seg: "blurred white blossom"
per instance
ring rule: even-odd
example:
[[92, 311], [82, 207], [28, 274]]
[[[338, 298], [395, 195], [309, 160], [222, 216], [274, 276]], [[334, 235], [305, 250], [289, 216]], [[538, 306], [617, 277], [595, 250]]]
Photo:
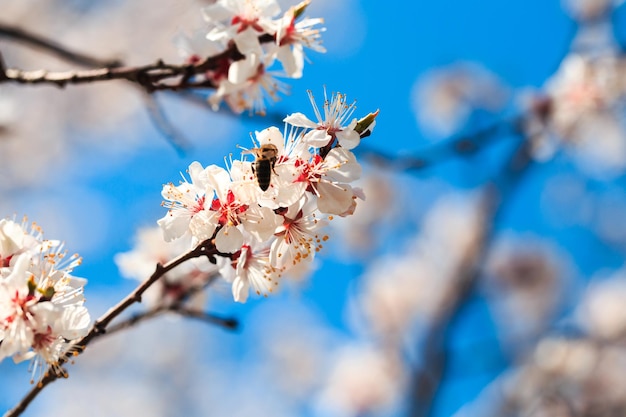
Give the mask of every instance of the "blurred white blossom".
[[[168, 272], [147, 290], [143, 297], [147, 306], [152, 307], [165, 306], [186, 301], [184, 297], [191, 295], [191, 299], [186, 302], [199, 308], [203, 307], [205, 293], [200, 290], [211, 281], [213, 275], [217, 273], [217, 267], [209, 263], [206, 257], [191, 259]], [[117, 254], [114, 259], [124, 277], [142, 281], [148, 279], [155, 270], [157, 264], [164, 264], [191, 249], [191, 235], [186, 235], [179, 239], [172, 242], [166, 242], [163, 238], [163, 233], [159, 227], [140, 229], [137, 233], [134, 247], [131, 251]]]
[[500, 332], [511, 348], [520, 349], [544, 332], [563, 310], [568, 293], [574, 285], [570, 270], [559, 251], [548, 242], [535, 237], [524, 236], [504, 235], [493, 245], [486, 262], [485, 279], [480, 282], [494, 311], [493, 317], [500, 327]]
[[506, 87], [495, 75], [479, 65], [470, 63], [457, 63], [444, 68], [431, 71], [421, 76], [414, 85], [412, 101], [414, 110], [420, 126], [439, 137], [448, 136], [460, 130], [469, 120], [473, 112], [478, 109], [484, 110], [495, 113], [502, 109], [508, 100], [508, 92]]
[[551, 158], [557, 149], [562, 146], [571, 153], [584, 171], [596, 175], [617, 175], [626, 167], [626, 137], [622, 115], [624, 94], [626, 90], [626, 83], [621, 75], [625, 67], [625, 63], [621, 57], [609, 55], [591, 58], [583, 55], [571, 54], [564, 59], [558, 71], [545, 83], [545, 96], [537, 96], [529, 101], [531, 113], [526, 120], [526, 130], [532, 141], [535, 158], [542, 160]]
[[587, 331], [594, 336], [603, 339], [610, 339], [623, 338], [626, 334], [624, 333], [626, 329], [626, 305], [623, 301], [626, 296], [626, 271], [620, 270], [610, 277], [602, 280], [597, 279], [592, 281], [582, 301], [578, 311], [579, 319]]
[[331, 369], [324, 386], [317, 400], [318, 415], [322, 416], [345, 417], [353, 417], [391, 411], [400, 397], [406, 377], [398, 357], [371, 346], [356, 343], [352, 345], [348, 345], [336, 352], [334, 365], [331, 365]]
[[575, 18], [581, 21], [585, 21], [592, 20], [610, 12], [611, 9], [623, 3], [623, 0], [562, 0], [564, 8]]

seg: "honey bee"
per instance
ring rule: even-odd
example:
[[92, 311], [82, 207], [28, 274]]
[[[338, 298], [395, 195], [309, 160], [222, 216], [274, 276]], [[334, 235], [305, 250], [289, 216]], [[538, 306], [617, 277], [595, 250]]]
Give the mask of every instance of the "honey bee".
[[278, 150], [276, 146], [272, 144], [264, 144], [258, 148], [254, 148], [247, 151], [244, 153], [250, 153], [254, 154], [256, 158], [254, 164], [252, 165], [253, 171], [256, 177], [258, 185], [262, 191], [266, 191], [270, 185], [272, 171], [275, 175], [274, 167], [277, 159]]

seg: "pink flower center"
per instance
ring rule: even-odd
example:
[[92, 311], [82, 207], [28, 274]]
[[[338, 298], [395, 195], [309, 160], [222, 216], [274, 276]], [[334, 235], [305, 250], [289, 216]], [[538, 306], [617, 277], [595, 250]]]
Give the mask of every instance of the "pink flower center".
[[52, 329], [48, 325], [46, 333], [38, 333], [34, 335], [33, 344], [33, 349], [40, 350], [50, 345], [54, 342], [56, 338], [52, 334]]
[[195, 214], [203, 210], [204, 209], [205, 197], [204, 195], [196, 200], [196, 204], [192, 209], [192, 214]]
[[312, 182], [316, 182], [315, 179], [321, 178], [321, 174], [317, 172], [316, 168], [318, 168], [323, 162], [323, 158], [319, 155], [315, 155], [310, 163], [303, 160], [296, 160], [295, 165], [299, 170], [299, 176], [292, 182], [304, 182], [309, 184], [309, 188], [313, 187], [312, 186]]
[[248, 206], [237, 201], [232, 191], [229, 190], [227, 194], [226, 201], [223, 202], [217, 198], [212, 201], [211, 210], [219, 212], [220, 216], [218, 220], [219, 224], [223, 225], [229, 223], [234, 225], [239, 224], [239, 215], [243, 214], [248, 208]]
[[30, 294], [24, 297], [20, 297], [19, 292], [16, 290], [14, 295], [10, 301], [13, 306], [13, 313], [6, 317], [2, 320], [5, 324], [9, 324], [15, 322], [16, 318], [21, 316], [25, 316], [29, 305], [33, 300], [37, 300], [35, 296]]
[[256, 31], [260, 33], [264, 33], [264, 29], [258, 24], [258, 18], [256, 17], [251, 19], [240, 16], [234, 16], [230, 24], [234, 26], [239, 24], [239, 28], [237, 29], [237, 33], [240, 33], [251, 27]]
[[281, 46], [297, 42], [297, 39], [293, 36], [296, 32], [295, 23], [295, 19], [293, 16], [290, 22], [290, 23], [285, 30], [285, 34], [279, 42], [279, 46]]
[[6, 257], [4, 257], [0, 256], [0, 267], [8, 267], [10, 266], [10, 262], [13, 256], [14, 255], [10, 255]]

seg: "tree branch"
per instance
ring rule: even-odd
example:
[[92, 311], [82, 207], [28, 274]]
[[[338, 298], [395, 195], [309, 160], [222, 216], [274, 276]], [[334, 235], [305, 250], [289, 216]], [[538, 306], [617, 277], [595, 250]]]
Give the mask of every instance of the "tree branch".
[[[44, 70], [27, 71], [11, 68], [5, 69], [5, 76], [0, 82], [12, 82], [24, 84], [52, 84], [60, 87], [64, 87], [69, 84], [80, 84], [113, 80], [125, 80], [139, 85], [148, 92], [160, 90], [177, 90], [195, 88], [216, 88], [211, 80], [204, 79], [194, 80], [195, 75], [201, 75], [209, 71], [218, 69], [223, 60], [236, 61], [246, 58], [239, 51], [233, 42], [227, 49], [220, 53], [190, 64], [168, 64], [160, 60], [152, 64], [130, 67], [113, 67], [109, 66], [102, 68], [78, 71], [74, 70], [70, 71], [53, 72]], [[259, 38], [260, 43], [274, 42], [274, 35], [263, 34]]]
[[143, 293], [168, 272], [183, 263], [193, 258], [204, 256], [208, 257], [214, 261], [214, 257], [219, 254], [214, 245], [211, 238], [201, 243], [195, 248], [189, 252], [178, 257], [164, 265], [158, 264], [153, 274], [122, 300], [108, 311], [94, 323], [87, 335], [75, 342], [58, 361], [54, 366], [49, 366], [43, 377], [26, 395], [13, 409], [5, 413], [4, 417], [14, 417], [19, 416], [47, 385], [61, 377], [67, 375], [56, 371], [73, 357], [78, 355], [83, 352], [87, 345], [95, 339], [105, 334], [109, 323], [117, 317], [130, 306], [141, 301]]
[[27, 31], [21, 28], [0, 22], [0, 37], [5, 37], [51, 54], [69, 62], [86, 67], [107, 67], [109, 68], [121, 66], [121, 61], [117, 60], [104, 60], [87, 55], [79, 52], [73, 51], [49, 39]]
[[107, 328], [106, 335], [110, 335], [132, 327], [147, 320], [158, 317], [167, 313], [177, 314], [183, 317], [196, 319], [206, 323], [219, 326], [229, 330], [236, 330], [239, 326], [239, 321], [231, 317], [223, 317], [212, 313], [190, 309], [183, 306], [177, 305], [169, 306], [163, 305], [134, 315], [123, 321], [114, 324]]
[[406, 171], [410, 172], [422, 170], [456, 156], [472, 154], [490, 144], [494, 139], [499, 138], [506, 133], [518, 132], [526, 116], [521, 115], [513, 118], [505, 118], [470, 134], [457, 135], [429, 146], [424, 149], [413, 154], [404, 156], [386, 153], [372, 148], [362, 143], [353, 151], [360, 157], [366, 159], [373, 165], [396, 171]]
[[215, 280], [220, 275], [214, 272], [206, 281], [203, 285], [194, 286], [187, 289], [179, 298], [177, 302], [170, 304], [159, 305], [149, 310], [134, 315], [125, 320], [109, 326], [106, 331], [106, 335], [110, 335], [119, 331], [127, 329], [139, 323], [159, 316], [169, 312], [186, 317], [198, 319], [207, 323], [220, 326], [230, 330], [236, 330], [239, 326], [237, 319], [233, 318], [223, 317], [210, 313], [190, 309], [184, 305], [185, 301], [195, 294], [203, 290]]

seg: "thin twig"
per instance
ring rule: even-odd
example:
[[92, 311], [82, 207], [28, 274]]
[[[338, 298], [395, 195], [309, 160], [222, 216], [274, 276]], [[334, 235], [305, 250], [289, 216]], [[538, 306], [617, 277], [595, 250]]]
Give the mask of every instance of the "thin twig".
[[6, 79], [6, 67], [5, 63], [4, 58], [0, 52], [0, 82]]
[[216, 315], [212, 313], [201, 311], [181, 307], [170, 311], [172, 311], [184, 317], [191, 318], [210, 324], [220, 326], [231, 330], [235, 330], [239, 327], [239, 323], [237, 319], [229, 317], [224, 317]]
[[185, 306], [185, 301], [197, 293], [202, 291], [219, 277], [220, 273], [213, 273], [200, 285], [190, 287], [179, 297], [177, 302], [170, 304], [165, 304], [156, 306], [146, 311], [135, 314], [124, 320], [113, 324], [108, 327], [106, 331], [107, 336], [132, 327], [141, 322], [157, 317], [166, 313], [171, 313], [180, 315], [184, 317], [199, 319], [207, 323], [220, 326], [230, 330], [235, 330], [239, 327], [239, 323], [237, 319], [230, 317], [223, 317], [210, 313], [196, 310], [192, 310]]
[[66, 363], [73, 357], [78, 355], [83, 352], [86, 346], [95, 339], [106, 333], [107, 327], [110, 323], [130, 306], [141, 301], [142, 296], [145, 291], [165, 274], [188, 260], [202, 256], [206, 256], [214, 260], [214, 256], [219, 253], [214, 246], [211, 239], [208, 239], [189, 252], [178, 257], [164, 265], [158, 264], [153, 274], [122, 300], [108, 311], [94, 323], [87, 335], [75, 342], [68, 350], [66, 354], [60, 357], [55, 367], [50, 366], [42, 378], [25, 396], [13, 409], [5, 413], [4, 417], [15, 417], [20, 415], [45, 387], [59, 378], [64, 376], [64, 373], [60, 373], [56, 370]]
[[70, 50], [66, 47], [49, 39], [25, 30], [21, 28], [0, 22], [0, 37], [4, 37], [54, 55], [66, 61], [87, 67], [107, 67], [109, 68], [121, 66], [121, 61], [117, 60], [103, 60], [78, 52]]
[[156, 318], [168, 313], [175, 314], [188, 318], [194, 318], [209, 324], [218, 326], [228, 330], [236, 330], [239, 326], [239, 322], [236, 318], [230, 317], [225, 317], [212, 313], [190, 309], [186, 307], [171, 305], [162, 305], [143, 312], [135, 314], [124, 320], [111, 325], [107, 328], [106, 335], [109, 336], [113, 334], [133, 327], [140, 323], [151, 319]]
[[106, 331], [106, 335], [110, 336], [121, 331], [131, 328], [140, 323], [159, 316], [168, 311], [169, 310], [169, 306], [162, 305], [146, 311], [139, 313], [135, 314], [124, 320], [113, 324], [108, 327]]
[[154, 94], [144, 94], [144, 97], [148, 114], [151, 120], [155, 126], [178, 153], [180, 157], [191, 148], [190, 142], [173, 124], [169, 119]]

